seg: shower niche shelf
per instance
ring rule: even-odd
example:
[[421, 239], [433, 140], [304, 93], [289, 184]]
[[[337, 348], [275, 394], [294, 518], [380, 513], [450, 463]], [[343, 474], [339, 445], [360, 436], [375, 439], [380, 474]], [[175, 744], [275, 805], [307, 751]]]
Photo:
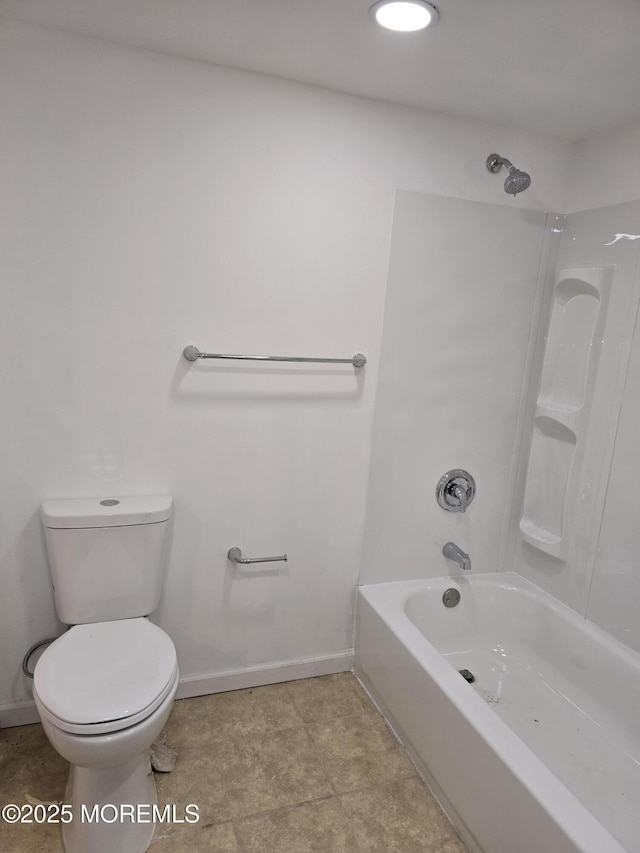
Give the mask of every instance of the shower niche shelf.
[[580, 487], [582, 447], [588, 424], [589, 401], [597, 373], [606, 310], [613, 269], [606, 267], [585, 267], [561, 270], [553, 291], [550, 319], [546, 338], [539, 393], [533, 417], [533, 432], [526, 481], [522, 516], [519, 524], [521, 538], [529, 544], [557, 559], [566, 560], [568, 552], [568, 534]]
[[559, 559], [564, 559], [566, 542], [564, 535], [568, 488], [576, 452], [577, 436], [572, 430], [554, 418], [543, 416], [535, 417], [523, 512], [520, 524], [521, 536], [525, 541]]
[[607, 272], [605, 268], [564, 269], [555, 287], [538, 402], [539, 406], [558, 412], [574, 412], [580, 410], [584, 405], [593, 352], [599, 335], [595, 333], [601, 329], [604, 312], [602, 308], [606, 290]]

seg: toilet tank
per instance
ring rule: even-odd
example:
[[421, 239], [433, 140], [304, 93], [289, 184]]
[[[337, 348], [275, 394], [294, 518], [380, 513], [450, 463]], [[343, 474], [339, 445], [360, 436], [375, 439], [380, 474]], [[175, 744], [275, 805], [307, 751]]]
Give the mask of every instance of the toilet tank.
[[58, 616], [64, 624], [78, 624], [138, 617], [148, 615], [157, 609], [162, 589], [169, 523], [172, 513], [172, 498], [168, 496], [130, 496], [115, 498], [90, 498], [66, 500], [47, 500], [42, 503], [42, 517]]

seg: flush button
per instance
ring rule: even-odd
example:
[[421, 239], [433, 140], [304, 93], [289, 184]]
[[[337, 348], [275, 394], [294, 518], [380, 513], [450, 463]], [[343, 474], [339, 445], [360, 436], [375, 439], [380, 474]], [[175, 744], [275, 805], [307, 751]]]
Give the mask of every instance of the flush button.
[[119, 505], [120, 501], [116, 499], [107, 499], [100, 501], [100, 506], [110, 507]]

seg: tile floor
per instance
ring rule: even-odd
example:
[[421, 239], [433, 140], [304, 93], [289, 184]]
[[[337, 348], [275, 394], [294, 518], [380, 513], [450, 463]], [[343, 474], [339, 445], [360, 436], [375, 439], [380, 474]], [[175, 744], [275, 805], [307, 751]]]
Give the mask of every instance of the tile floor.
[[[351, 853], [465, 853], [464, 845], [417, 774], [414, 767], [352, 674], [340, 674], [177, 701], [165, 730], [167, 744], [179, 753], [174, 771], [156, 775], [159, 805], [175, 804], [177, 817], [184, 816], [187, 803], [199, 805], [199, 825], [159, 823], [148, 853]], [[0, 804], [27, 802], [27, 795], [41, 801], [62, 801], [68, 767], [49, 745], [39, 725], [4, 729], [0, 734]], [[63, 853], [60, 829], [54, 825], [0, 825], [0, 852], [14, 853]]]

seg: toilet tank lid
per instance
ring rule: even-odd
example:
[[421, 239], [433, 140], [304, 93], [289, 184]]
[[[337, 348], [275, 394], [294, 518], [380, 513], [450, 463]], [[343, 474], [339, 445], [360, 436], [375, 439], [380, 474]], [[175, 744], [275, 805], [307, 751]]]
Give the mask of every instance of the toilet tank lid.
[[78, 529], [83, 528], [126, 526], [157, 523], [168, 520], [172, 513], [172, 497], [165, 495], [153, 495], [151, 496], [110, 496], [74, 499], [44, 500], [41, 506], [42, 524], [48, 528]]

